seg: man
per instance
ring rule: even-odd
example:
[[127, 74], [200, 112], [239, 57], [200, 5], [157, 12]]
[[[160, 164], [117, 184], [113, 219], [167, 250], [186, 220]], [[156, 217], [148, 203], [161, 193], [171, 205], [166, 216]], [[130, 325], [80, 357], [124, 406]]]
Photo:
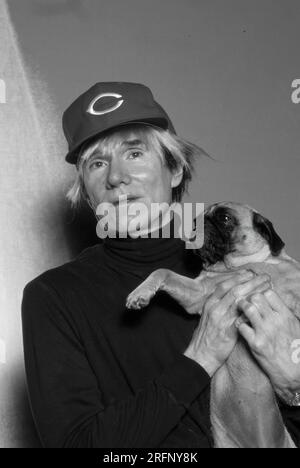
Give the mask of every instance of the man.
[[[134, 312], [125, 309], [126, 296], [156, 268], [169, 268], [185, 276], [196, 277], [201, 269], [182, 240], [173, 235], [163, 239], [161, 225], [154, 238], [148, 217], [141, 220], [141, 235], [136, 238], [130, 237], [132, 214], [124, 224], [122, 210], [138, 202], [150, 210], [153, 203], [169, 203], [180, 200], [191, 177], [192, 159], [201, 153], [195, 146], [178, 137], [167, 114], [154, 99], [150, 90], [141, 84], [119, 83], [97, 83], [77, 99], [64, 113], [63, 126], [70, 148], [65, 160], [77, 165], [77, 177], [68, 195], [73, 204], [85, 199], [96, 213], [100, 203], [111, 203], [116, 209], [116, 219], [123, 227], [116, 237], [106, 237], [104, 242], [86, 250], [73, 261], [43, 274], [26, 286], [23, 301], [23, 329], [26, 371], [32, 410], [43, 445], [47, 447], [175, 447], [214, 447], [210, 432], [209, 405], [209, 380], [229, 356], [238, 339], [236, 301], [255, 292], [263, 292], [271, 288], [267, 277], [254, 277], [248, 272], [212, 279], [206, 286], [211, 292], [210, 304], [200, 325], [198, 316], [191, 316], [167, 296], [158, 295], [145, 311]], [[295, 440], [299, 442], [299, 425], [294, 411], [283, 407], [283, 415]]]

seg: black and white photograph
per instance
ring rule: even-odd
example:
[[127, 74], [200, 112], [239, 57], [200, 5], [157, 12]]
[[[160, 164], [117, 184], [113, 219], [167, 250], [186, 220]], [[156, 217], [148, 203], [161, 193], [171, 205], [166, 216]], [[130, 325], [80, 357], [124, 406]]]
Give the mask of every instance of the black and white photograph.
[[97, 463], [200, 463], [202, 448], [300, 448], [300, 1], [293, 0], [0, 0], [0, 448], [97, 448]]

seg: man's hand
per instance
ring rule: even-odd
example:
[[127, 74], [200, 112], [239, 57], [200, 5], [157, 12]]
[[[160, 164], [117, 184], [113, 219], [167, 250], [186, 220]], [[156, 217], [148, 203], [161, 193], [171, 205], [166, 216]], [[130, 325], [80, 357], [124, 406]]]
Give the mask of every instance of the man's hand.
[[262, 294], [255, 294], [248, 300], [243, 299], [239, 302], [239, 306], [250, 323], [245, 323], [242, 318], [237, 320], [236, 325], [240, 333], [247, 342], [253, 354], [270, 379], [276, 392], [284, 399], [288, 399], [296, 391], [300, 389], [300, 363], [296, 356], [294, 344], [300, 341], [300, 322], [276, 293], [270, 289]]
[[239, 314], [236, 302], [254, 292], [261, 292], [270, 288], [270, 279], [268, 275], [255, 276], [251, 271], [242, 275], [238, 275], [218, 285], [214, 292], [206, 302], [200, 322], [198, 326], [195, 330], [191, 341], [184, 355], [198, 362], [207, 372], [211, 377], [225, 361], [226, 361], [234, 347], [238, 338], [237, 330], [235, 326], [235, 322]]

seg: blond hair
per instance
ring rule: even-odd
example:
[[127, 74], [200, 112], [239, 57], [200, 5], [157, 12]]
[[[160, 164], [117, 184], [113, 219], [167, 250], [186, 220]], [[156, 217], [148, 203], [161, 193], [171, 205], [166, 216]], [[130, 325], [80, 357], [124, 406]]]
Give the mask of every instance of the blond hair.
[[128, 124], [126, 126], [115, 128], [101, 136], [88, 141], [81, 149], [76, 166], [77, 168], [77, 175], [71, 187], [67, 193], [67, 198], [71, 203], [73, 207], [77, 207], [83, 201], [87, 201], [88, 199], [84, 184], [83, 174], [84, 166], [90, 158], [96, 151], [105, 152], [109, 152], [117, 145], [121, 144], [125, 137], [134, 135], [135, 138], [144, 139], [148, 148], [152, 149], [158, 153], [164, 163], [171, 172], [175, 172], [179, 169], [183, 169], [183, 176], [179, 185], [172, 189], [172, 202], [180, 202], [184, 193], [187, 191], [187, 187], [192, 177], [192, 173], [194, 169], [194, 162], [196, 158], [206, 154], [204, 150], [193, 144], [164, 129], [143, 124]]

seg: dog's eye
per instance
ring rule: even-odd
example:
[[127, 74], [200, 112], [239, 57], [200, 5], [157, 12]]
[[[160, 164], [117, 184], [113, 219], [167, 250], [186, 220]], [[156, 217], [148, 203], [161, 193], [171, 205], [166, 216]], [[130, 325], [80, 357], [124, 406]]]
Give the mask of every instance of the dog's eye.
[[226, 225], [227, 224], [231, 222], [231, 217], [228, 215], [224, 215], [223, 217], [223, 221]]
[[223, 213], [218, 213], [217, 215], [217, 219], [218, 219], [220, 223], [225, 224], [225, 225], [231, 223], [232, 219], [230, 215]]

